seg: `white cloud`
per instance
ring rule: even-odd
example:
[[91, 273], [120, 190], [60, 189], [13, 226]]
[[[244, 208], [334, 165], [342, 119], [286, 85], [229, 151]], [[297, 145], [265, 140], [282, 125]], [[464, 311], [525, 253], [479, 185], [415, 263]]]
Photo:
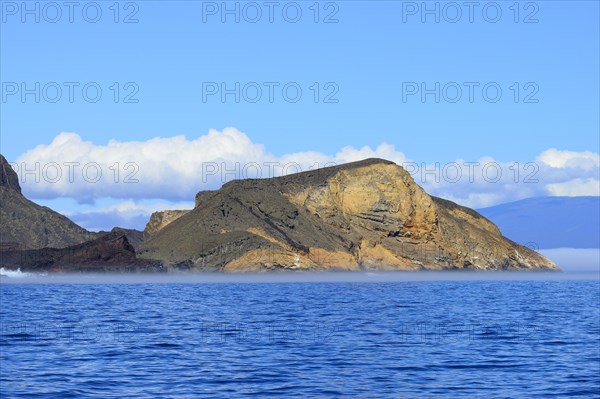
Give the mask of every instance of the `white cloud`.
[[[412, 177], [431, 194], [445, 198], [469, 207], [480, 208], [537, 196], [569, 196], [600, 195], [599, 189], [600, 167], [597, 154], [589, 152], [580, 152], [550, 150], [544, 152], [533, 162], [502, 162], [489, 157], [484, 157], [474, 162], [469, 163], [463, 160], [457, 160], [451, 164], [427, 165], [417, 165], [417, 171]], [[455, 182], [456, 170], [460, 179]]]
[[407, 160], [403, 153], [396, 151], [394, 146], [386, 143], [381, 144], [374, 150], [367, 146], [365, 146], [360, 149], [356, 149], [350, 146], [347, 146], [343, 148], [336, 154], [335, 159], [340, 161], [349, 162], [356, 161], [368, 158], [381, 158], [389, 160], [399, 164], [406, 162]]
[[538, 160], [546, 165], [555, 168], [563, 168], [567, 167], [584, 169], [589, 170], [600, 166], [600, 155], [589, 151], [580, 152], [570, 151], [563, 151], [552, 148], [545, 151], [538, 156]]
[[600, 196], [600, 180], [591, 178], [585, 179], [578, 179], [580, 178], [562, 183], [549, 184], [547, 188], [551, 195], [556, 196]]

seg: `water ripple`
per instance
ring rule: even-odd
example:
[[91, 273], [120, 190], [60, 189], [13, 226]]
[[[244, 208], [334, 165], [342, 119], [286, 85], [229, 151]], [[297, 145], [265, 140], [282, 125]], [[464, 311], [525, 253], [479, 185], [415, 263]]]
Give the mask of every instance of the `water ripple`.
[[0, 285], [0, 396], [10, 398], [155, 398], [238, 397], [275, 398], [434, 398], [547, 398], [600, 398], [600, 316], [597, 302], [600, 292], [597, 281], [415, 281], [402, 283], [198, 284]]

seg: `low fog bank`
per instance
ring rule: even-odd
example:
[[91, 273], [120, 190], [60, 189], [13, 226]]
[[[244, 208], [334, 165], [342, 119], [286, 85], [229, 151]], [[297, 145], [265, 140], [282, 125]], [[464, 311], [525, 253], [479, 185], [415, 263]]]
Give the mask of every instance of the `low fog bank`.
[[33, 274], [25, 273], [0, 276], [0, 283], [5, 284], [155, 284], [200, 284], [223, 283], [387, 283], [437, 281], [510, 281], [519, 280], [526, 281], [530, 280], [545, 281], [572, 280], [598, 280], [600, 276], [598, 272], [476, 272], [467, 272], [455, 271], [441, 272], [427, 271], [422, 272], [310, 272], [223, 274], [217, 273], [182, 273], [148, 274]]

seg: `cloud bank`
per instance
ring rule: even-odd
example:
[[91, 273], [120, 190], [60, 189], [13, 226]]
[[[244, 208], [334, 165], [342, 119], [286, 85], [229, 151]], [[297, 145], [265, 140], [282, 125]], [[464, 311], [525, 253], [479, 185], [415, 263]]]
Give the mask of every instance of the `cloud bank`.
[[278, 156], [271, 153], [261, 144], [254, 143], [247, 135], [234, 128], [226, 128], [221, 131], [211, 130], [205, 135], [192, 139], [181, 136], [155, 138], [145, 141], [109, 141], [105, 146], [86, 141], [78, 133], [59, 133], [50, 144], [39, 145], [23, 154], [12, 163], [19, 176], [25, 194], [32, 199], [47, 200], [64, 197], [72, 198], [81, 203], [93, 204], [98, 198], [112, 198], [117, 202], [113, 207], [85, 213], [71, 213], [71, 217], [85, 226], [92, 228], [107, 228], [106, 223], [101, 226], [89, 219], [111, 219], [106, 216], [112, 214], [113, 221], [126, 223], [130, 227], [138, 227], [156, 207], [139, 206], [138, 201], [150, 199], [160, 200], [163, 206], [173, 208], [183, 201], [192, 201], [198, 190], [218, 188], [227, 181], [242, 178], [266, 178], [374, 157], [387, 159], [405, 167], [417, 182], [433, 195], [440, 196], [467, 206], [478, 208], [535, 196], [600, 196], [600, 157], [598, 153], [548, 149], [529, 162], [501, 161], [488, 157], [469, 161], [460, 159], [449, 163], [424, 164], [409, 159], [392, 145], [383, 143], [375, 148], [367, 146], [360, 148], [344, 147], [334, 154], [311, 151], [286, 154]]
[[111, 140], [105, 145], [97, 145], [74, 133], [60, 133], [49, 145], [40, 145], [25, 153], [12, 163], [28, 196], [40, 199], [50, 199], [58, 197], [70, 197], [82, 202], [88, 202], [98, 198], [148, 199], [191, 200], [200, 189], [217, 188], [227, 181], [242, 178], [265, 178], [373, 157], [386, 158], [398, 163], [405, 161], [405, 157], [392, 146], [384, 143], [374, 149], [345, 147], [333, 156], [313, 151], [288, 154], [278, 157], [266, 151], [263, 145], [253, 143], [247, 135], [234, 128], [227, 128], [222, 131], [211, 130], [205, 135], [190, 140], [183, 136], [126, 142]]

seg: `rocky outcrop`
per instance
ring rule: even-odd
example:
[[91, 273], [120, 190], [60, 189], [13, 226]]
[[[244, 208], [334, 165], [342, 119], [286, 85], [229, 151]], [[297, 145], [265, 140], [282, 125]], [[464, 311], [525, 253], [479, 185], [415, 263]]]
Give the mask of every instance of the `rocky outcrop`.
[[74, 223], [66, 217], [46, 207], [38, 205], [24, 197], [21, 192], [18, 176], [4, 157], [0, 155], [0, 248], [40, 249], [46, 247], [60, 248], [81, 243], [96, 238], [96, 234], [86, 230]]
[[128, 241], [134, 248], [136, 251], [140, 247], [142, 243], [146, 241], [151, 236], [147, 232], [134, 229], [129, 229], [118, 227], [114, 227], [110, 232], [104, 231], [100, 231], [98, 234], [99, 236], [116, 232], [125, 235]]
[[427, 194], [402, 167], [380, 158], [361, 161], [277, 178], [238, 180], [227, 183], [218, 191], [200, 192], [196, 197], [196, 207], [162, 228], [140, 247], [139, 257], [157, 259], [173, 267], [210, 271], [319, 270], [417, 270], [432, 269], [505, 270], [558, 269], [547, 258], [502, 236], [497, 227], [475, 211]]
[[7, 250], [0, 252], [0, 267], [11, 270], [19, 269], [24, 272], [121, 272], [144, 271], [151, 272], [164, 271], [161, 262], [149, 260], [137, 259], [133, 247], [123, 232], [115, 231], [104, 235], [92, 241], [60, 249], [54, 248], [46, 248], [34, 250]]
[[189, 212], [189, 210], [164, 210], [166, 211], [153, 212], [148, 223], [146, 225], [144, 231], [146, 233], [149, 235], [155, 234], [163, 228], [175, 220]]

